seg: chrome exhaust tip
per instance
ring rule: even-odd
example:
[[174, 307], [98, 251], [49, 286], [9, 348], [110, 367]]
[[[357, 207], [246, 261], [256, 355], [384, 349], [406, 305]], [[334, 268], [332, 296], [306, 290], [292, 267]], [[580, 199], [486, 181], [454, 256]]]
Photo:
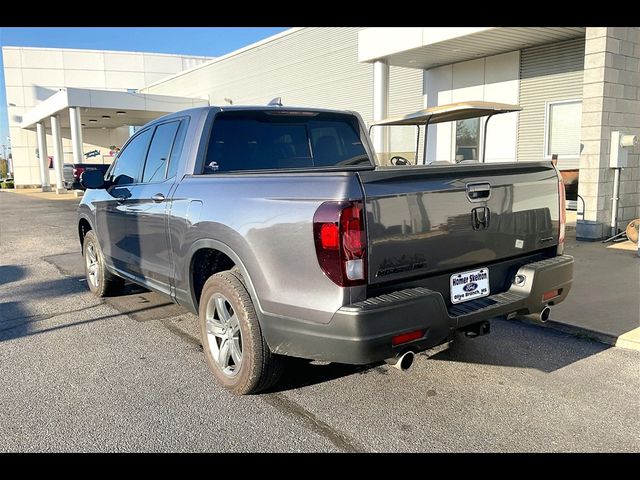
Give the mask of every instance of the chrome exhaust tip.
[[415, 355], [413, 351], [408, 351], [403, 354], [398, 356], [387, 359], [385, 361], [387, 364], [399, 370], [404, 371], [408, 370], [412, 366], [415, 359]]
[[530, 314], [522, 315], [517, 316], [522, 319], [527, 320], [538, 323], [546, 323], [550, 316], [550, 307], [546, 306], [539, 312]]
[[539, 314], [540, 320], [543, 324], [544, 323], [549, 319], [550, 313], [550, 308], [547, 306], [546, 305], [540, 313]]

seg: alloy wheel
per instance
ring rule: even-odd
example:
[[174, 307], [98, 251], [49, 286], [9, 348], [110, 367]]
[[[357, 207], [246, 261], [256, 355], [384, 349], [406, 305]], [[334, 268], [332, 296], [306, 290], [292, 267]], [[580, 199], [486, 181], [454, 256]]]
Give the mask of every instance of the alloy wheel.
[[206, 317], [207, 339], [210, 350], [214, 360], [220, 369], [226, 376], [231, 377], [235, 376], [240, 370], [242, 363], [242, 338], [239, 320], [228, 299], [223, 295], [219, 293], [215, 293], [209, 300], [206, 310]]

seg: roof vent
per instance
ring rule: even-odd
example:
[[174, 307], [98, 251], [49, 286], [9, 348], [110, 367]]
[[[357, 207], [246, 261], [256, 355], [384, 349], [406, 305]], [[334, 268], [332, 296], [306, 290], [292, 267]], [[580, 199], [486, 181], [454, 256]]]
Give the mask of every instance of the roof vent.
[[281, 97], [275, 97], [275, 98], [271, 100], [268, 104], [270, 106], [282, 106], [282, 104]]

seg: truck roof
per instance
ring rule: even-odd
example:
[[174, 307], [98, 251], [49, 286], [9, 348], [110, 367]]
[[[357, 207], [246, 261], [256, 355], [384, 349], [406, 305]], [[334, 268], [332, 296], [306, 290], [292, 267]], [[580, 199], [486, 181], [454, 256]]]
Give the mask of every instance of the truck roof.
[[148, 123], [153, 123], [166, 120], [172, 118], [182, 117], [186, 115], [193, 116], [198, 116], [207, 114], [210, 110], [229, 111], [270, 111], [293, 112], [309, 112], [330, 113], [355, 114], [356, 112], [345, 110], [329, 109], [310, 107], [267, 105], [232, 105], [198, 107], [184, 110], [168, 114], [158, 118]]

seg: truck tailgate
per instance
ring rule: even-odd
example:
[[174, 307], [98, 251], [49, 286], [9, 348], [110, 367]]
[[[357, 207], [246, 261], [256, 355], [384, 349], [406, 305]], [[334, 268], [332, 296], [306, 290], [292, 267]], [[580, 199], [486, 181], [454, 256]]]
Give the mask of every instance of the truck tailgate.
[[558, 244], [559, 217], [558, 176], [550, 162], [530, 163], [470, 164], [383, 168], [359, 173], [365, 199], [366, 223], [369, 244], [368, 257], [368, 284], [378, 284], [448, 272], [459, 272], [500, 260], [523, 255]]

